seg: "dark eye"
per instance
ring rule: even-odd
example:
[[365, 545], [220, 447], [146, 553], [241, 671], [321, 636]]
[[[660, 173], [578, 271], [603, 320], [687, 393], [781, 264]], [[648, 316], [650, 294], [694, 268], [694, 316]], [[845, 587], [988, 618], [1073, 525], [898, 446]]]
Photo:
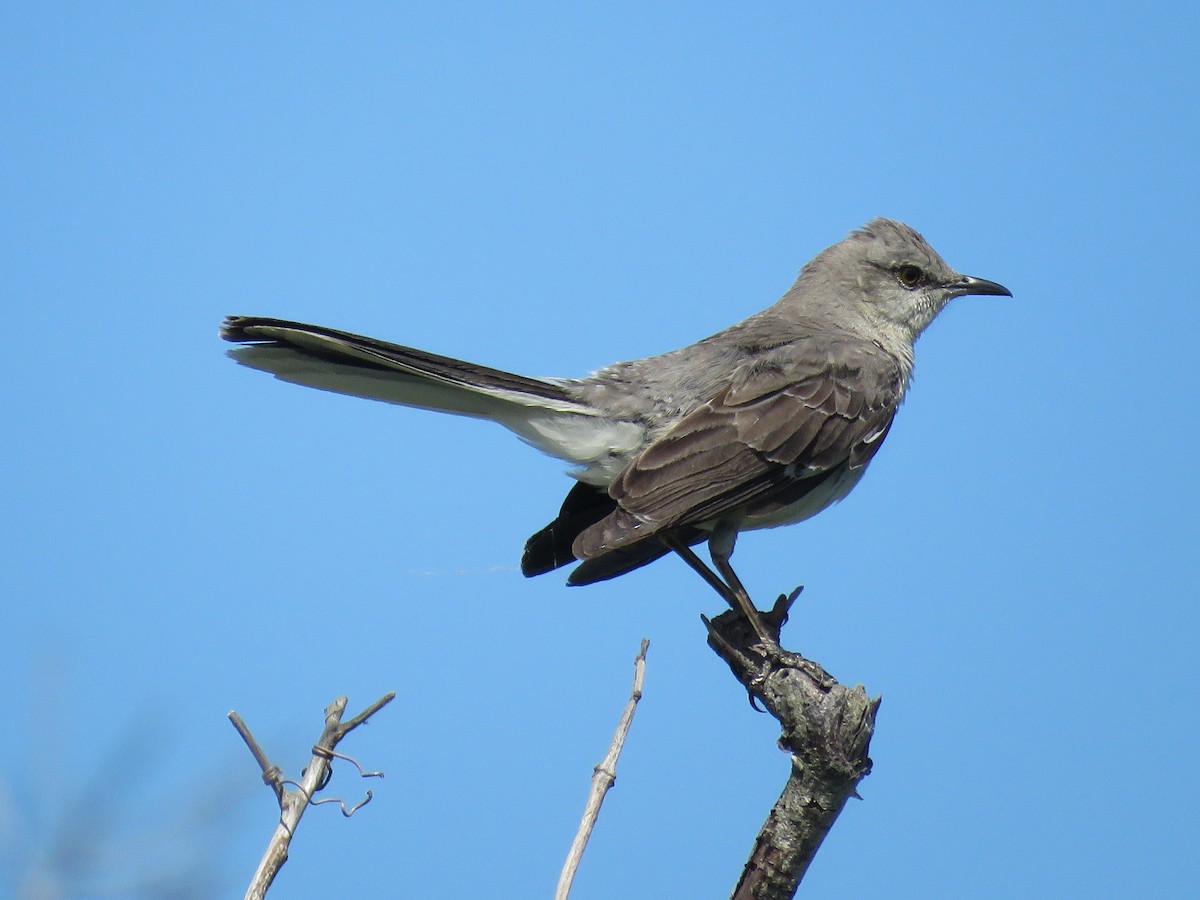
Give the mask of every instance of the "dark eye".
[[925, 280], [925, 274], [922, 269], [914, 265], [903, 265], [898, 268], [896, 272], [898, 278], [903, 285], [909, 288], [914, 288], [922, 284]]

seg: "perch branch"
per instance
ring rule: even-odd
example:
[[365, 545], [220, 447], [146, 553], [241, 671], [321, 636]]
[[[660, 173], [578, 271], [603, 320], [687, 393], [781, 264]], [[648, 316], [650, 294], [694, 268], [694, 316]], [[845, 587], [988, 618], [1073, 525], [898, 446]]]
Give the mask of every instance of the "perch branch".
[[[849, 688], [840, 684], [818, 664], [780, 647], [763, 645], [739, 613], [731, 610], [710, 621], [705, 619], [711, 648], [728, 664], [735, 677], [761, 706], [781, 723], [780, 747], [791, 754], [791, 771], [783, 791], [762, 828], [732, 896], [733, 900], [791, 900], [817, 851], [849, 797], [856, 796], [856, 785], [870, 772], [869, 745], [880, 700], [869, 698], [861, 685]], [[800, 589], [787, 596], [781, 596], [771, 611], [761, 616], [768, 630], [776, 638]]]

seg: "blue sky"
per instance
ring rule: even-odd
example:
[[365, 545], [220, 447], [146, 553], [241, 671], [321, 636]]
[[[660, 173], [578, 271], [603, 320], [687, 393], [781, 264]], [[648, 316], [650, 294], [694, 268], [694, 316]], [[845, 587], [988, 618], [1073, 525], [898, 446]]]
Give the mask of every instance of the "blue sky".
[[[196, 860], [212, 896], [238, 895], [274, 823], [272, 799], [224, 715], [236, 707], [280, 764], [296, 773], [334, 695], [360, 708], [389, 689], [398, 699], [343, 747], [387, 775], [371, 805], [347, 821], [325, 806], [307, 816], [272, 897], [547, 897], [626, 694], [639, 639], [651, 638], [646, 694], [573, 897], [725, 897], [787, 772], [772, 720], [755, 713], [706, 644], [698, 616], [721, 606], [683, 565], [669, 559], [614, 583], [569, 590], [557, 574], [526, 581], [516, 569], [523, 540], [552, 516], [569, 484], [558, 466], [492, 426], [300, 390], [230, 364], [215, 331], [224, 313], [283, 316], [353, 330], [534, 375], [568, 375], [693, 342], [773, 302], [811, 255], [877, 214], [910, 222], [959, 270], [1005, 283], [1016, 297], [957, 300], [918, 344], [916, 384], [872, 470], [848, 501], [803, 525], [742, 538], [737, 568], [760, 598], [805, 583], [784, 641], [884, 698], [863, 798], [846, 809], [804, 884], [805, 897], [1185, 897], [1195, 890], [1197, 687], [1196, 282], [1200, 68], [1195, 5], [869, 4], [831, 12], [796, 4], [358, 4], [34, 4], [0, 9], [0, 290], [7, 321], [0, 531], [8, 736], [0, 753], [0, 844], [9, 846], [0, 893], [56, 873], [54, 850], [102, 835], [97, 868], [70, 897]], [[353, 799], [361, 786], [340, 768], [333, 787]]]

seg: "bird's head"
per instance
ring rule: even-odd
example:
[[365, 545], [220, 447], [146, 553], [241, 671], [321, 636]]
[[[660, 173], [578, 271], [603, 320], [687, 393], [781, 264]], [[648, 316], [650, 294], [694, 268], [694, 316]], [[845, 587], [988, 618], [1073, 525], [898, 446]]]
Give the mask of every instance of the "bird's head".
[[844, 319], [848, 326], [856, 319], [901, 334], [911, 344], [952, 298], [970, 294], [1012, 296], [1009, 290], [998, 283], [961, 274], [951, 268], [917, 231], [902, 223], [878, 217], [817, 256], [805, 267], [791, 292], [798, 303], [824, 306], [825, 314]]

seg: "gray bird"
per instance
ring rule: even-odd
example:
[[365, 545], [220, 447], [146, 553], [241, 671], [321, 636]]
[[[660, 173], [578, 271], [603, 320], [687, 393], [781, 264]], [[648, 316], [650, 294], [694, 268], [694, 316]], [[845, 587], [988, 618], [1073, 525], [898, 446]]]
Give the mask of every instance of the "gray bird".
[[[229, 352], [237, 362], [298, 384], [365, 398], [496, 421], [536, 448], [572, 464], [576, 480], [554, 521], [526, 541], [522, 573], [535, 576], [579, 560], [568, 583], [587, 584], [621, 575], [675, 551], [735, 608], [741, 607], [764, 641], [770, 641], [730, 560], [739, 531], [799, 522], [843, 498], [856, 485], [885, 438], [910, 382], [915, 340], [949, 301], [964, 294], [1012, 296], [1001, 284], [956, 273], [910, 226], [879, 217], [812, 259], [776, 304], [698, 343], [661, 355], [619, 363], [578, 379], [530, 378], [350, 333], [273, 318], [230, 316], [222, 323], [221, 338], [248, 345]], [[715, 573], [690, 548], [707, 539]]]

